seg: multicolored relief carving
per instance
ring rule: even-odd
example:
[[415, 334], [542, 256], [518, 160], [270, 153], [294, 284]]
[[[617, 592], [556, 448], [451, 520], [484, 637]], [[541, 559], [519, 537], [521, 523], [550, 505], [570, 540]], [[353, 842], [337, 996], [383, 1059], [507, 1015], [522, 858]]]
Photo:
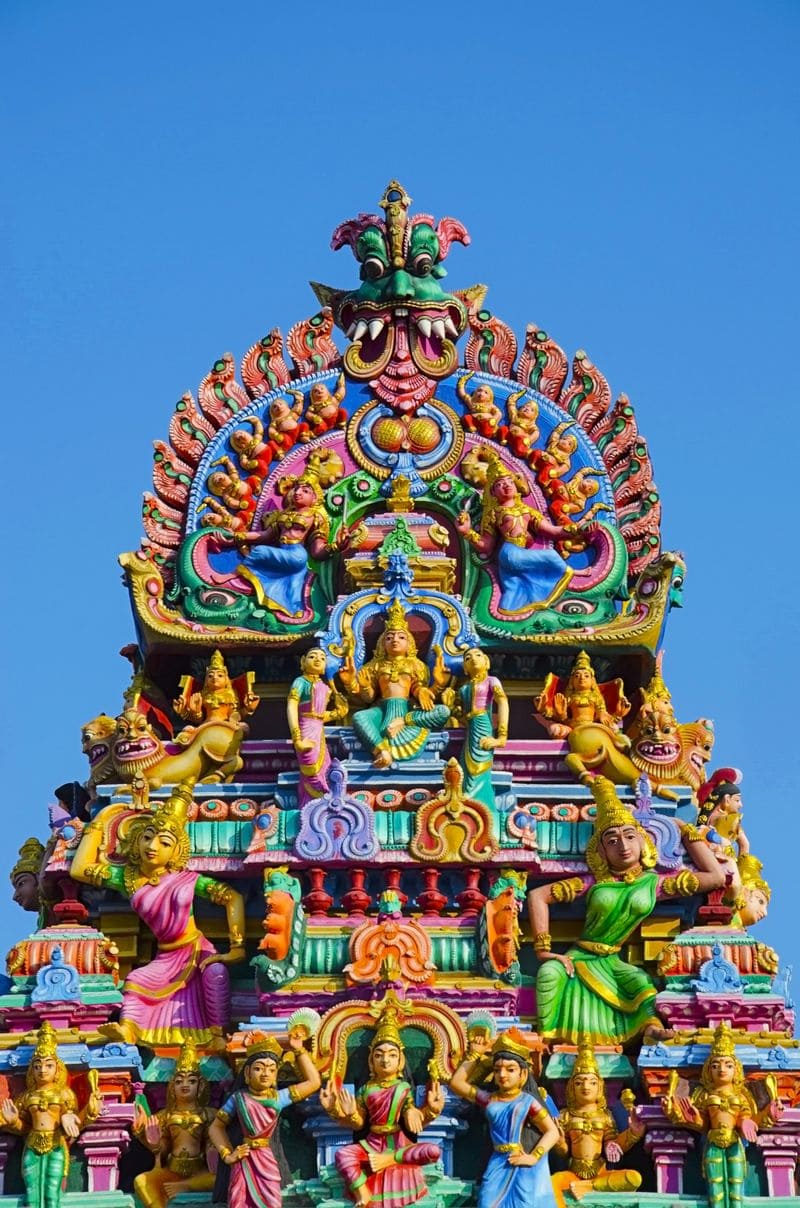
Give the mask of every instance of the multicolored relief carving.
[[[455, 243], [470, 244], [460, 221], [414, 213], [403, 185], [391, 181], [377, 207], [337, 226], [332, 247], [353, 249], [358, 275], [342, 290], [314, 284], [319, 308], [248, 343], [240, 368], [226, 352], [167, 415], [143, 506], [142, 546], [121, 556], [137, 638], [122, 650], [134, 673], [116, 717], [100, 712], [80, 732], [88, 780], [65, 768], [45, 842], [27, 840], [10, 874], [16, 902], [39, 915], [36, 930], [10, 947], [0, 999], [1, 1200], [60, 1208], [68, 1149], [76, 1153], [68, 1187], [97, 1208], [226, 1202], [233, 1208], [346, 1208], [347, 1204], [456, 1208], [563, 1208], [588, 1193], [594, 1208], [756, 1207], [765, 1197], [794, 1204], [800, 1139], [800, 1060], [787, 967], [749, 928], [765, 920], [772, 892], [743, 825], [739, 772], [723, 767], [706, 779], [716, 732], [706, 718], [686, 725], [663, 677], [666, 618], [683, 604], [685, 558], [660, 546], [661, 501], [635, 411], [583, 349], [571, 357], [535, 323], [522, 334], [487, 307], [485, 285], [444, 290], [445, 263]], [[705, 1138], [702, 1173], [692, 1151], [695, 1133]]]

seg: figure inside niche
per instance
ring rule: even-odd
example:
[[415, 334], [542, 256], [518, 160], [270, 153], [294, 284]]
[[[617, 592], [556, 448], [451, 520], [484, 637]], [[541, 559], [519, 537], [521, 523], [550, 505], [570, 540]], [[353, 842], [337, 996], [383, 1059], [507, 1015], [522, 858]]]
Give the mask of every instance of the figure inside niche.
[[781, 1120], [782, 1107], [773, 1078], [769, 1077], [764, 1082], [771, 1100], [760, 1111], [745, 1078], [741, 1063], [737, 1057], [735, 1042], [727, 1024], [723, 1021], [715, 1030], [710, 1053], [703, 1066], [700, 1081], [687, 1098], [677, 1096], [677, 1070], [671, 1080], [667, 1095], [661, 1100], [664, 1113], [673, 1124], [704, 1134], [703, 1174], [707, 1183], [710, 1208], [742, 1208], [744, 1183], [747, 1167], [744, 1144], [756, 1141], [759, 1128], [768, 1128]]
[[[231, 1168], [227, 1201], [229, 1208], [281, 1208], [282, 1198], [280, 1167], [273, 1146], [281, 1112], [291, 1104], [306, 1100], [321, 1087], [320, 1075], [299, 1034], [288, 1038], [301, 1079], [287, 1088], [278, 1089], [278, 1070], [283, 1058], [282, 1046], [273, 1038], [254, 1044], [247, 1055], [236, 1088], [217, 1112], [209, 1129], [210, 1140], [219, 1152], [220, 1160]], [[232, 1122], [238, 1124], [243, 1139], [235, 1146], [228, 1130]]]
[[301, 807], [310, 800], [320, 797], [328, 790], [328, 770], [331, 764], [324, 729], [326, 723], [344, 720], [348, 712], [348, 703], [325, 677], [326, 663], [326, 652], [319, 648], [312, 648], [301, 657], [301, 675], [294, 679], [289, 691], [286, 710], [290, 736], [295, 749], [300, 775], [298, 786], [298, 803]]
[[344, 373], [338, 378], [335, 390], [332, 394], [326, 383], [318, 382], [310, 388], [308, 405], [305, 418], [313, 437], [319, 436], [336, 427], [344, 427], [347, 421], [347, 411], [341, 406], [346, 390]]
[[[600, 1075], [592, 1044], [586, 1041], [579, 1045], [572, 1071], [566, 1087], [566, 1106], [560, 1113], [558, 1123], [561, 1135], [554, 1151], [568, 1157], [568, 1170], [553, 1175], [552, 1181], [559, 1208], [566, 1208], [565, 1191], [577, 1200], [588, 1192], [609, 1193], [632, 1192], [640, 1187], [642, 1179], [640, 1172], [627, 1169], [609, 1169], [607, 1164], [614, 1166], [643, 1135], [645, 1130], [634, 1109], [628, 1112], [628, 1126], [620, 1133], [606, 1101], [604, 1082]], [[624, 1097], [631, 1092], [622, 1092]]]
[[244, 716], [252, 715], [260, 703], [259, 697], [252, 691], [253, 672], [238, 678], [236, 687], [232, 681], [220, 650], [215, 650], [210, 658], [202, 684], [198, 689], [196, 681], [190, 676], [183, 676], [180, 682], [181, 696], [173, 702], [173, 708], [180, 718], [194, 724], [181, 731], [175, 738], [180, 745], [186, 745], [195, 732], [194, 725], [216, 723], [240, 727]]
[[508, 699], [500, 679], [490, 674], [490, 659], [480, 647], [476, 646], [465, 651], [463, 658], [463, 669], [466, 680], [454, 695], [453, 717], [464, 725], [465, 734], [462, 758], [464, 770], [463, 796], [493, 807], [495, 802], [492, 778], [494, 751], [505, 746], [508, 736], [509, 712]]
[[495, 557], [500, 590], [497, 612], [500, 617], [512, 619], [522, 613], [551, 606], [563, 594], [574, 572], [554, 549], [535, 544], [543, 539], [554, 543], [583, 533], [584, 539], [593, 531], [570, 524], [563, 526], [554, 525], [538, 511], [523, 502], [523, 495], [528, 493], [529, 486], [522, 476], [511, 471], [495, 456], [489, 460], [486, 474], [480, 532], [474, 532], [468, 512], [461, 512], [455, 524], [459, 532], [483, 558]]
[[209, 1140], [207, 1131], [215, 1113], [208, 1106], [209, 1086], [200, 1069], [200, 1062], [194, 1045], [190, 1040], [182, 1046], [167, 1091], [166, 1106], [150, 1117], [138, 1106], [133, 1130], [135, 1137], [154, 1155], [155, 1163], [151, 1170], [140, 1174], [134, 1179], [134, 1192], [145, 1208], [164, 1208], [174, 1196], [186, 1192], [211, 1191], [214, 1185], [214, 1175], [209, 1171], [206, 1156]]
[[[133, 1043], [173, 1045], [192, 1039], [198, 1044], [224, 1046], [223, 1032], [229, 1021], [230, 1001], [228, 965], [245, 961], [243, 896], [228, 885], [186, 869], [191, 850], [186, 824], [192, 786], [182, 785], [174, 788], [168, 801], [160, 803], [154, 813], [142, 813], [129, 820], [118, 852], [108, 853], [109, 830], [116, 816], [128, 807], [108, 806], [85, 827], [70, 870], [73, 879], [113, 890], [130, 899], [131, 907], [158, 940], [158, 953], [152, 961], [133, 970], [125, 981], [119, 1022], [103, 1025], [100, 1030], [110, 1039]], [[229, 952], [220, 954], [197, 927], [194, 915], [195, 896], [225, 908], [230, 942]], [[112, 855], [123, 862], [111, 862]]]
[[401, 604], [397, 599], [388, 606], [384, 630], [378, 640], [373, 657], [359, 669], [355, 664], [353, 636], [344, 641], [344, 660], [339, 672], [342, 683], [353, 703], [377, 701], [373, 706], [355, 711], [352, 716], [352, 725], [359, 738], [372, 753], [374, 767], [388, 768], [393, 762], [413, 759], [424, 749], [430, 730], [444, 728], [450, 716], [450, 708], [435, 701], [435, 695], [443, 690], [450, 678], [440, 648], [435, 649], [435, 661], [431, 671], [417, 655], [416, 644]]
[[83, 1108], [79, 1111], [76, 1096], [69, 1087], [67, 1068], [58, 1056], [56, 1032], [48, 1021], [38, 1030], [36, 1046], [26, 1075], [26, 1090], [14, 1100], [6, 1098], [0, 1104], [2, 1130], [24, 1136], [22, 1174], [28, 1208], [60, 1208], [63, 1187], [69, 1171], [69, 1147], [86, 1125], [98, 1119], [102, 1112], [102, 1098], [94, 1089]]
[[369, 1049], [369, 1080], [354, 1096], [344, 1087], [329, 1081], [320, 1093], [320, 1103], [333, 1119], [364, 1135], [359, 1141], [337, 1148], [334, 1164], [344, 1180], [347, 1194], [358, 1205], [390, 1204], [399, 1208], [424, 1198], [427, 1190], [421, 1168], [440, 1159], [441, 1151], [437, 1145], [413, 1140], [445, 1107], [444, 1093], [435, 1078], [429, 1083], [422, 1108], [415, 1107], [412, 1085], [404, 1076], [405, 1052], [398, 1025], [396, 1007], [386, 1006], [377, 1023]]
[[495, 402], [493, 389], [487, 383], [480, 383], [470, 395], [467, 391], [466, 385], [474, 375], [470, 372], [458, 379], [456, 390], [458, 397], [465, 407], [463, 425], [469, 431], [475, 432], [487, 439], [494, 438], [504, 443], [508, 433], [508, 427], [502, 423], [503, 413]]
[[[586, 850], [589, 874], [540, 886], [528, 893], [528, 902], [534, 948], [540, 963], [536, 979], [538, 1030], [545, 1039], [578, 1045], [586, 1032], [599, 1043], [626, 1044], [649, 1030], [661, 1035], [663, 1027], [654, 1012], [656, 989], [647, 971], [622, 959], [620, 952], [633, 931], [652, 913], [658, 899], [703, 894], [722, 885], [725, 876], [705, 841], [684, 835], [684, 847], [694, 866], [664, 877], [656, 871], [657, 851], [651, 838], [618, 797], [611, 781], [599, 776], [590, 783], [597, 807], [592, 836]], [[585, 895], [586, 904], [580, 939], [563, 954], [551, 951], [550, 914], [551, 904], [567, 904]]]
[[492, 1089], [481, 1089], [475, 1085], [476, 1068], [484, 1057], [466, 1058], [450, 1080], [450, 1089], [461, 1097], [477, 1105], [485, 1114], [493, 1149], [489, 1162], [480, 1182], [478, 1208], [555, 1208], [556, 1202], [550, 1178], [548, 1153], [560, 1139], [557, 1124], [539, 1097], [529, 1088], [532, 1084], [529, 1049], [512, 1033], [506, 1032], [499, 1036], [492, 1047], [491, 1060]]
[[543, 689], [534, 702], [534, 715], [551, 738], [568, 739], [574, 729], [582, 725], [596, 724], [604, 726], [612, 733], [614, 744], [621, 750], [629, 750], [630, 742], [620, 729], [623, 719], [630, 710], [630, 704], [624, 694], [623, 681], [619, 678], [599, 684], [589, 656], [585, 651], [579, 651], [569, 676], [565, 682], [551, 672], [546, 676]]
[[[330, 523], [324, 504], [323, 489], [342, 475], [342, 460], [328, 449], [311, 454], [302, 475], [284, 475], [278, 482], [278, 491], [284, 498], [282, 508], [265, 511], [261, 516], [259, 529], [233, 534], [215, 533], [214, 542], [219, 552], [237, 547], [241, 560], [237, 566], [231, 566], [227, 583], [235, 588], [237, 579], [250, 585], [260, 607], [282, 614], [290, 622], [304, 617], [308, 605], [309, 559], [323, 560], [347, 548], [351, 535], [348, 526], [340, 526], [333, 541], [329, 541]], [[224, 582], [215, 567], [217, 581]]]

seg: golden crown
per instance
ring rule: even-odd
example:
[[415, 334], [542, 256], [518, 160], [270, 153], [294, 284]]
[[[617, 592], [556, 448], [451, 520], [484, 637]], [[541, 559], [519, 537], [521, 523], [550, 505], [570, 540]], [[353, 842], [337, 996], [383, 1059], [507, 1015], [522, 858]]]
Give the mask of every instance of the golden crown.
[[600, 1077], [600, 1073], [593, 1046], [586, 1038], [579, 1040], [576, 1056], [571, 1075], [572, 1078], [578, 1075], [590, 1073]]
[[573, 672], [580, 670], [588, 670], [593, 672], [593, 668], [590, 657], [587, 652], [582, 650], [577, 655], [572, 668]]
[[208, 670], [223, 670], [227, 672], [227, 667], [223, 656], [220, 650], [216, 649], [212, 654], [208, 666]]
[[596, 803], [596, 815], [594, 823], [594, 834], [599, 837], [606, 830], [612, 827], [625, 826], [639, 826], [628, 806], [621, 802], [611, 781], [604, 777], [597, 777], [592, 780], [590, 787]]
[[756, 857], [750, 853], [740, 855], [737, 862], [743, 886], [747, 888], [757, 889], [764, 893], [767, 899], [771, 898], [771, 888], [762, 875], [763, 863]]
[[200, 1072], [200, 1060], [198, 1056], [195, 1043], [191, 1040], [185, 1040], [181, 1048], [175, 1065], [174, 1074], [195, 1074]]
[[165, 830], [179, 837], [184, 833], [188, 816], [188, 809], [192, 802], [193, 782], [187, 781], [173, 787], [169, 799], [159, 804], [153, 815], [152, 824], [158, 831]]
[[715, 1028], [709, 1059], [716, 1057], [736, 1057], [736, 1050], [735, 1039], [731, 1031], [730, 1025], [727, 1021], [723, 1021]]
[[43, 844], [36, 837], [30, 837], [23, 842], [18, 852], [19, 858], [11, 870], [10, 879], [13, 883], [18, 876], [24, 873], [33, 875], [38, 877], [45, 851]]
[[270, 1056], [279, 1063], [283, 1060], [284, 1054], [281, 1046], [277, 1039], [273, 1036], [266, 1036], [257, 1038], [247, 1049], [245, 1061], [250, 1062], [260, 1057]]
[[386, 631], [396, 631], [400, 630], [409, 633], [410, 629], [403, 607], [400, 601], [395, 598], [390, 604], [387, 610], [385, 628]]
[[382, 1044], [393, 1044], [402, 1051], [404, 1050], [398, 1023], [398, 1015], [397, 1008], [393, 1005], [388, 1005], [382, 1010], [378, 1019], [372, 1040], [370, 1044], [370, 1050]]
[[43, 1058], [57, 1058], [57, 1040], [56, 1033], [52, 1025], [46, 1020], [38, 1030], [36, 1048], [35, 1047], [34, 1057]]

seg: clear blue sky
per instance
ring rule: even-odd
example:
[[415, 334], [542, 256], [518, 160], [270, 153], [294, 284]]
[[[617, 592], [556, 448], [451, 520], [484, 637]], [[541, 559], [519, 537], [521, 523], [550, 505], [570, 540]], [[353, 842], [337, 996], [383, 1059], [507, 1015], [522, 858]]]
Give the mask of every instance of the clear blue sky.
[[[797, 884], [798, 536], [796, 485], [798, 270], [798, 82], [800, 7], [796, 2], [608, 3], [365, 6], [187, 2], [123, 4], [6, 0], [0, 18], [3, 55], [0, 333], [4, 363], [3, 728], [5, 863], [30, 831], [45, 835], [45, 807], [56, 784], [87, 775], [79, 748], [79, 725], [101, 710], [117, 711], [128, 665], [115, 653], [133, 634], [115, 555], [138, 544], [141, 491], [150, 484], [151, 439], [165, 436], [172, 405], [228, 349], [237, 357], [272, 325], [287, 326], [317, 309], [308, 278], [349, 286], [354, 279], [352, 258], [328, 251], [329, 232], [341, 220], [376, 204], [389, 177], [398, 176], [420, 209], [463, 219], [474, 241], [448, 258], [451, 285], [490, 284], [489, 305], [521, 333], [528, 320], [546, 328], [571, 353], [585, 347], [617, 391], [629, 393], [650, 446], [664, 503], [666, 544], [688, 555], [686, 606], [668, 626], [666, 675], [681, 720], [713, 716], [718, 734], [715, 762], [743, 767], [747, 830], [775, 888], [772, 911], [756, 934], [798, 965]], [[33, 920], [1, 897], [0, 930], [7, 948]]]

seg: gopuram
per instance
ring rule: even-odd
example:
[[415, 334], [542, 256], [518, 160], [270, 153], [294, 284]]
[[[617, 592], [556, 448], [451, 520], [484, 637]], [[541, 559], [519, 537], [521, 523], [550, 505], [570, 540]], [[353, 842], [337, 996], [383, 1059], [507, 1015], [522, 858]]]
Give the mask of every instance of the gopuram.
[[740, 771], [714, 766], [712, 721], [678, 719], [660, 647], [670, 609], [682, 603], [684, 559], [660, 546], [661, 504], [633, 407], [581, 350], [570, 360], [549, 333], [531, 324], [521, 339], [486, 306], [486, 286], [445, 289], [445, 260], [470, 238], [460, 221], [414, 212], [403, 186], [391, 181], [377, 206], [333, 231], [349, 290], [313, 283], [320, 309], [282, 332], [275, 327], [250, 347], [239, 366], [226, 354], [166, 418], [144, 504], [141, 548], [121, 556], [135, 627], [128, 691], [82, 727], [84, 773], [77, 756], [37, 837], [26, 841], [10, 874], [16, 902], [39, 919], [9, 952], [0, 1001], [0, 1202], [37, 1208], [230, 1204], [231, 1208], [343, 1208], [347, 1205], [504, 1208], [741, 1207], [766, 1200], [797, 1203], [800, 1061], [786, 971], [755, 929], [766, 917], [771, 891], [747, 837]]

